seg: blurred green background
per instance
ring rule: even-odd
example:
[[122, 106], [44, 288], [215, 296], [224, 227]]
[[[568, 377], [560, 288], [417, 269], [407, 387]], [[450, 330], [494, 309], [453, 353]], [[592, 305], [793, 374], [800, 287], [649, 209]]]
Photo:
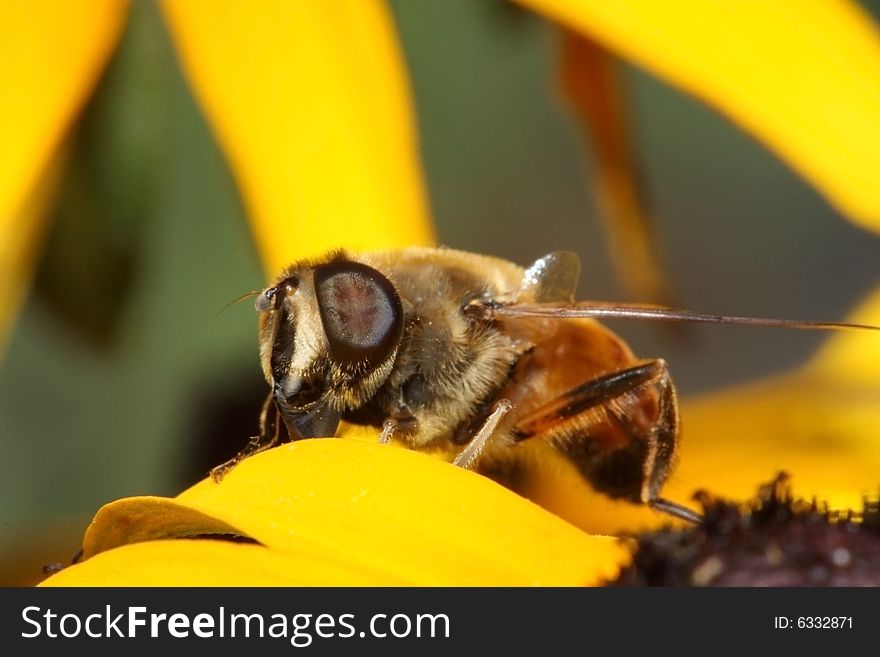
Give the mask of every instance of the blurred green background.
[[[155, 5], [143, 0], [134, 3], [126, 35], [103, 79], [70, 138], [66, 171], [36, 282], [0, 366], [0, 585], [38, 579], [39, 564], [69, 559], [94, 511], [107, 500], [138, 494], [175, 494], [243, 444], [253, 432], [265, 386], [258, 367], [254, 310], [248, 301], [218, 313], [228, 301], [265, 283], [231, 174], [184, 82]], [[545, 22], [496, 0], [397, 0], [391, 3], [405, 50], [417, 106], [423, 158], [441, 244], [503, 256], [524, 264], [562, 247], [579, 252], [585, 262], [580, 297], [618, 298], [587, 178], [592, 164], [555, 88], [556, 34]], [[633, 117], [644, 174], [679, 306], [710, 311], [801, 318], [841, 319], [880, 279], [880, 240], [850, 225], [772, 155], [713, 112], [637, 70], [627, 70]], [[684, 338], [653, 325], [615, 324], [641, 355], [666, 357], [683, 394], [694, 394], [793, 367], [808, 357], [823, 339], [817, 334], [717, 326], [688, 331]]]

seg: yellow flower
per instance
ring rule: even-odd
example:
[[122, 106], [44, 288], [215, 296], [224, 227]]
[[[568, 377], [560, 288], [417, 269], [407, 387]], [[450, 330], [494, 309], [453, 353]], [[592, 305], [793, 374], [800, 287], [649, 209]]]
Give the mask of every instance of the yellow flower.
[[[249, 458], [219, 485], [206, 480], [175, 498], [135, 498], [113, 502], [100, 510], [85, 535], [84, 561], [49, 578], [46, 584], [594, 584], [613, 574], [626, 553], [616, 541], [581, 530], [487, 480], [419, 454], [359, 440], [306, 440]], [[268, 275], [291, 260], [342, 245], [358, 250], [431, 241], [408, 92], [398, 48], [385, 6], [377, 2], [216, 2], [167, 0], [161, 4], [186, 74], [236, 173]], [[521, 4], [562, 23], [568, 28], [565, 84], [595, 141], [601, 168], [599, 184], [620, 243], [634, 247], [645, 279], [634, 287], [662, 291], [645, 237], [625, 128], [616, 111], [613, 75], [602, 65], [610, 49], [714, 105], [776, 152], [852, 219], [875, 230], [880, 222], [880, 198], [872, 173], [880, 169], [880, 44], [874, 25], [852, 4], [842, 0], [753, 2], [521, 0]], [[840, 335], [805, 369], [790, 376], [684, 404], [685, 437], [681, 465], [665, 494], [684, 502], [697, 487], [744, 497], [778, 468], [791, 472], [797, 493], [828, 495], [835, 504], [850, 505], [879, 482], [880, 445], [871, 431], [880, 415], [874, 364], [880, 352], [875, 336]], [[9, 144], [0, 177], [0, 318], [6, 327], [28, 283], [39, 233], [40, 182], [50, 178], [53, 152], [109, 55], [125, 17], [123, 2], [4, 4], [0, 24], [32, 42], [45, 57], [0, 57], [0, 79], [22, 90], [1, 124], [0, 143]], [[646, 509], [629, 514], [597, 498], [595, 507], [571, 509], [565, 517], [591, 533], [657, 524], [659, 520]], [[880, 323], [876, 300], [865, 308], [862, 321]], [[250, 543], [215, 540], [218, 535], [245, 537]], [[2, 47], [18, 53], [21, 46], [4, 38]], [[39, 84], [51, 76], [65, 84]], [[596, 81], [597, 94], [583, 94]]]

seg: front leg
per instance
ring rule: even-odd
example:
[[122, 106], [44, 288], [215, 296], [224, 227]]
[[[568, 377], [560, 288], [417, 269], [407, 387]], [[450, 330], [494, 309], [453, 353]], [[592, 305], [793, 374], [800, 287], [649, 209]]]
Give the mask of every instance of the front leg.
[[492, 412], [486, 419], [474, 436], [459, 453], [453, 461], [455, 465], [471, 470], [475, 469], [480, 457], [504, 416], [512, 410], [512, 403], [505, 398], [497, 402]]
[[250, 438], [248, 444], [234, 457], [212, 469], [209, 474], [212, 479], [218, 483], [224, 478], [226, 474], [246, 458], [260, 452], [268, 449], [279, 443], [280, 431], [280, 426], [277, 409], [274, 403], [274, 394], [270, 392], [263, 404], [260, 416], [259, 427], [259, 434]]
[[[504, 416], [513, 408], [510, 400], [502, 399], [496, 403], [492, 412], [484, 421], [476, 433], [456, 456], [453, 461], [454, 465], [471, 470], [475, 469], [480, 457]], [[378, 439], [379, 444], [390, 444], [394, 433], [403, 429], [408, 435], [416, 430], [416, 418], [407, 418], [403, 420], [389, 416], [383, 423], [383, 427]]]
[[416, 419], [409, 415], [404, 416], [392, 416], [388, 417], [383, 421], [382, 430], [378, 438], [378, 444], [391, 444], [394, 434], [402, 435], [407, 442], [407, 438], [415, 433], [418, 427], [418, 423]]

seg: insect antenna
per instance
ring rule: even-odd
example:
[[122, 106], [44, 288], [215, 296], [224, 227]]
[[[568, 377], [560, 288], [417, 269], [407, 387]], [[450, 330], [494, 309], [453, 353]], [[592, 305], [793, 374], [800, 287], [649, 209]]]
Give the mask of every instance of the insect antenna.
[[217, 316], [221, 315], [225, 311], [232, 306], [245, 300], [256, 296], [260, 294], [261, 290], [253, 290], [243, 294], [227, 303], [217, 312]]
[[571, 318], [615, 319], [628, 319], [660, 321], [743, 325], [767, 327], [813, 330], [837, 330], [846, 329], [880, 331], [880, 326], [854, 323], [753, 317], [712, 314], [647, 304], [594, 301], [586, 301], [563, 305], [542, 303], [530, 304], [509, 304], [476, 302], [481, 313], [488, 318], [507, 317], [542, 317], [562, 319]]

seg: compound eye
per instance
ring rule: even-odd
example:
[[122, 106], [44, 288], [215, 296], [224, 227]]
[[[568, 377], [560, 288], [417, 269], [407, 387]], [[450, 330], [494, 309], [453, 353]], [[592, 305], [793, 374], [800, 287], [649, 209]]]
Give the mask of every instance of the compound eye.
[[363, 264], [349, 261], [338, 261], [317, 267], [314, 274], [315, 288], [320, 315], [333, 359], [345, 364], [364, 363], [374, 366], [381, 364], [393, 353], [401, 338], [403, 323], [403, 311], [399, 297], [392, 283], [378, 271]]

